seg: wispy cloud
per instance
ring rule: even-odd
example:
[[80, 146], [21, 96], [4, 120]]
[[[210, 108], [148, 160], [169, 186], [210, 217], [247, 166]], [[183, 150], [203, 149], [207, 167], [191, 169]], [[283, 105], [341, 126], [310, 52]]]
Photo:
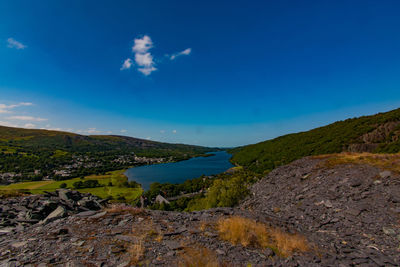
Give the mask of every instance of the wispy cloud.
[[152, 54], [148, 51], [153, 47], [153, 43], [150, 37], [146, 35], [145, 34], [142, 38], [138, 38], [134, 39], [134, 44], [132, 48], [132, 50], [135, 54], [135, 63], [139, 66], [138, 70], [142, 73], [147, 76], [157, 69], [155, 66], [155, 62], [154, 62]]
[[10, 127], [19, 127], [17, 124], [9, 122], [10, 121], [0, 121], [0, 125]]
[[47, 121], [48, 119], [38, 117], [28, 116], [11, 116], [6, 119], [10, 120], [14, 120], [29, 121], [37, 121], [35, 122]]
[[63, 131], [63, 129], [58, 127], [41, 127], [43, 128], [39, 128], [41, 129], [53, 131]]
[[86, 132], [90, 134], [94, 134], [101, 133], [101, 131], [100, 131], [95, 128], [89, 128]]
[[121, 129], [120, 132], [122, 133], [126, 133], [128, 131], [125, 129]]
[[4, 115], [0, 118], [1, 119], [0, 124], [5, 126], [16, 127], [30, 128], [34, 128], [37, 126], [32, 122], [40, 122], [47, 121], [47, 119], [39, 117], [37, 117], [26, 115], [16, 115], [10, 116], [10, 114], [14, 113], [14, 110], [20, 107], [33, 106], [33, 103], [29, 102], [18, 102], [20, 103], [12, 104], [0, 104], [0, 115], [3, 114], [7, 114], [8, 117], [3, 117]]
[[32, 106], [33, 104], [29, 102], [19, 102], [21, 103], [8, 105], [4, 104], [0, 104], [0, 113], [11, 113], [11, 109], [12, 109], [23, 106]]
[[37, 125], [30, 123], [28, 123], [24, 125], [24, 128], [33, 128]]
[[129, 69], [131, 68], [133, 63], [132, 59], [128, 58], [123, 62], [123, 63], [120, 69], [120, 70], [124, 70]]
[[187, 55], [191, 54], [192, 49], [190, 48], [188, 48], [184, 50], [177, 53], [172, 54], [169, 58], [171, 59], [169, 60], [173, 60], [180, 56]]
[[93, 128], [89, 128], [85, 130], [82, 130], [80, 129], [75, 132], [82, 134], [99, 134], [104, 132], [102, 131], [101, 131], [96, 128], [92, 127]]
[[173, 130], [172, 133], [175, 134], [177, 133], [177, 130]]
[[21, 49], [25, 49], [27, 46], [18, 41], [13, 38], [8, 38], [7, 41], [7, 47], [12, 48], [19, 49], [17, 50]]

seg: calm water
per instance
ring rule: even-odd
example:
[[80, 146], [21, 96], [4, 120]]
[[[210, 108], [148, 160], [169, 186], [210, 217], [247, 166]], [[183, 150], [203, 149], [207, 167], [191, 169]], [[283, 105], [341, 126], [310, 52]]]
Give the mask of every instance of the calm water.
[[143, 189], [148, 190], [152, 182], [168, 183], [181, 183], [188, 179], [196, 178], [202, 175], [211, 175], [221, 173], [234, 166], [229, 161], [231, 155], [224, 151], [220, 152], [212, 152], [216, 156], [194, 158], [187, 160], [174, 163], [170, 163], [150, 165], [142, 166], [128, 169], [125, 173], [129, 180], [134, 180], [142, 185]]

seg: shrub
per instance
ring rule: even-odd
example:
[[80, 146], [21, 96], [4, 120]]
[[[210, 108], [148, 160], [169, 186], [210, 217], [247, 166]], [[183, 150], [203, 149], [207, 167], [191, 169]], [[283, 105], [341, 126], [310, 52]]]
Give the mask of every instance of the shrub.
[[61, 183], [59, 187], [62, 188], [66, 188], [67, 186], [67, 184], [65, 183]]
[[241, 173], [234, 176], [223, 179], [216, 179], [207, 193], [205, 198], [195, 199], [189, 202], [188, 207], [189, 211], [205, 209], [216, 207], [228, 207], [235, 206], [242, 199], [247, 195], [249, 191], [247, 187], [247, 177]]
[[97, 180], [89, 179], [91, 180], [82, 181], [78, 181], [73, 183], [73, 187], [76, 189], [85, 188], [91, 188], [100, 187], [101, 185]]

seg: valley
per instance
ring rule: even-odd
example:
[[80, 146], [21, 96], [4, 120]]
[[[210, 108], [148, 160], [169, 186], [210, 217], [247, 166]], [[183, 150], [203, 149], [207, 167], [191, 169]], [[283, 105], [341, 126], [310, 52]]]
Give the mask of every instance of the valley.
[[[186, 180], [182, 183], [152, 183], [145, 192], [135, 181], [128, 181], [124, 169], [107, 171], [70, 179], [44, 179], [0, 186], [3, 197], [0, 206], [0, 256], [2, 264], [54, 264], [59, 265], [84, 263], [88, 266], [138, 266], [143, 265], [192, 266], [204, 261], [206, 266], [245, 266], [398, 266], [400, 243], [400, 160], [398, 143], [400, 112], [395, 110], [386, 113], [351, 119], [301, 133], [284, 136], [257, 144], [231, 149], [233, 167], [221, 173]], [[189, 147], [192, 153], [206, 153], [208, 148]], [[45, 209], [35, 202], [42, 201]], [[43, 248], [37, 252], [36, 246]]]

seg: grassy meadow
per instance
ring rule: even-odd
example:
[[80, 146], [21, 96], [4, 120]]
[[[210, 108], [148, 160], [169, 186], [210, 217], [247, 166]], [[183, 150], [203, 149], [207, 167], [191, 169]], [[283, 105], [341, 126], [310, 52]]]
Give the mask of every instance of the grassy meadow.
[[[0, 186], [0, 194], [4, 193], [8, 193], [11, 191], [24, 191], [33, 194], [40, 194], [46, 191], [54, 191], [60, 188], [61, 184], [65, 183], [69, 189], [73, 189], [82, 192], [87, 192], [102, 198], [112, 197], [115, 200], [123, 200], [129, 203], [136, 199], [142, 194], [142, 190], [140, 187], [136, 188], [129, 188], [122, 185], [127, 181], [127, 177], [124, 174], [125, 170], [110, 171], [103, 175], [92, 175], [81, 178], [77, 178], [60, 181], [42, 181], [24, 182]], [[79, 181], [84, 181], [86, 180], [97, 180], [103, 186], [92, 188], [85, 188], [75, 189], [72, 184]]]

